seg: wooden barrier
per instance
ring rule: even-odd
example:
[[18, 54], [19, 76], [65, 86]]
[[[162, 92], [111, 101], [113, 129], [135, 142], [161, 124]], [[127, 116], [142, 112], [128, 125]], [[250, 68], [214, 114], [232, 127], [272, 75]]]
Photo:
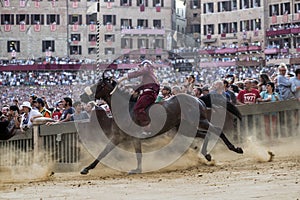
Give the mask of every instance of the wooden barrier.
[[[65, 165], [70, 169], [79, 165], [82, 157], [81, 153], [83, 150], [79, 140], [77, 131], [74, 122], [63, 123], [50, 126], [44, 125], [40, 122], [35, 124], [34, 128], [29, 130], [25, 133], [19, 134], [7, 141], [0, 141], [0, 166], [14, 166], [29, 165], [35, 162], [54, 163], [56, 166]], [[258, 140], [263, 141], [275, 140], [284, 137], [300, 136], [300, 127], [299, 123], [300, 115], [300, 102], [294, 100], [271, 103], [265, 103], [252, 105], [238, 106], [243, 116], [243, 120], [239, 121], [234, 118], [229, 116], [228, 122], [225, 126], [224, 131], [235, 144], [245, 142], [248, 137], [253, 137]]]

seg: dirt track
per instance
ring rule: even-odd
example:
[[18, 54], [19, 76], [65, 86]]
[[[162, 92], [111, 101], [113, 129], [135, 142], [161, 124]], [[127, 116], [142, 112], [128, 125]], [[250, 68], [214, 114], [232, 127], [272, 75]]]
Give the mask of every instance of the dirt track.
[[[79, 175], [79, 172], [65, 173], [56, 173], [49, 175], [52, 171], [41, 171], [41, 177], [30, 178], [31, 174], [38, 170], [26, 171], [26, 175], [22, 175], [22, 172], [18, 171], [19, 175], [12, 176], [13, 172], [1, 171], [0, 199], [73, 199], [131, 199], [232, 199], [300, 199], [300, 155], [299, 140], [292, 139], [279, 142], [266, 146], [252, 142], [243, 146], [245, 151], [245, 155], [238, 155], [228, 151], [221, 144], [216, 148], [213, 153], [215, 160], [215, 164], [208, 164], [193, 151], [189, 152], [179, 160], [171, 166], [158, 172], [155, 172], [128, 176], [127, 174], [111, 170], [103, 166], [99, 166], [88, 175], [84, 176]], [[267, 150], [271, 150], [275, 155], [273, 162], [268, 162], [269, 158]]]

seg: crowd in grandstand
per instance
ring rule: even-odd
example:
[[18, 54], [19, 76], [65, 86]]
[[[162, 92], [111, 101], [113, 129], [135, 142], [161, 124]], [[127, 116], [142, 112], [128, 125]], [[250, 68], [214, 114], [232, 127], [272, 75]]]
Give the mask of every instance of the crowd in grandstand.
[[[199, 98], [207, 93], [223, 95], [227, 100], [239, 105], [266, 102], [271, 102], [296, 98], [300, 99], [300, 68], [293, 66], [288, 67], [283, 63], [278, 67], [230, 67], [204, 68], [190, 72], [182, 72], [172, 69], [172, 67], [161, 67], [155, 71], [161, 85], [161, 94], [157, 102], [177, 93], [187, 93], [195, 96]], [[96, 82], [100, 75], [95, 72], [87, 70], [88, 71], [56, 71], [8, 72], [4, 71], [0, 72], [0, 83], [1, 99], [0, 103], [1, 113], [1, 120], [6, 120], [9, 115], [17, 110], [19, 115], [23, 113], [21, 123], [27, 120], [24, 116], [32, 116], [36, 117], [45, 116], [45, 113], [49, 113], [47, 116], [52, 119], [59, 122], [81, 119], [89, 114], [94, 104], [81, 105], [79, 95], [83, 93], [85, 87]], [[107, 73], [117, 79], [135, 68], [127, 71], [121, 70], [112, 70]], [[38, 110], [41, 114], [36, 112], [32, 115], [30, 110]], [[134, 84], [136, 80], [132, 82], [125, 82], [126, 85]], [[110, 110], [106, 106], [105, 110]], [[73, 107], [72, 103], [76, 102]], [[82, 114], [82, 110], [86, 111]]]

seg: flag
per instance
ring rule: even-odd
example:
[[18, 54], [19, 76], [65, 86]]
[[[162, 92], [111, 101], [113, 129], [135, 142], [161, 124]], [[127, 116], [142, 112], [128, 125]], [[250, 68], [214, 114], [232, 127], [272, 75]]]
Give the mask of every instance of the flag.
[[272, 17], [272, 21], [273, 25], [275, 23], [277, 23], [277, 17], [278, 16], [274, 15]]
[[10, 0], [4, 0], [4, 5], [5, 7], [9, 7], [10, 5]]
[[21, 7], [25, 7], [26, 4], [25, 0], [20, 0], [19, 4], [20, 6]]
[[39, 32], [41, 29], [41, 28], [40, 24], [35, 24], [34, 27], [35, 32]]
[[5, 24], [4, 27], [4, 31], [6, 32], [10, 32], [11, 30], [11, 25], [9, 24]]
[[177, 31], [175, 31], [173, 35], [173, 39], [177, 42]]
[[283, 23], [287, 23], [288, 21], [288, 13], [286, 11], [283, 16], [282, 21]]

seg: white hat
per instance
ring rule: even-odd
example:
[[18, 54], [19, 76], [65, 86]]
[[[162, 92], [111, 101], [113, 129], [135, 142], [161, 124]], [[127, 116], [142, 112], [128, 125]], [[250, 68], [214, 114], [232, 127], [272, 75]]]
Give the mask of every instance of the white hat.
[[32, 109], [30, 102], [26, 101], [25, 100], [21, 106], [20, 106], [22, 110], [24, 108], [22, 107], [27, 107], [31, 109]]
[[152, 62], [149, 60], [145, 60], [141, 62], [141, 65], [144, 65], [145, 63], [149, 63], [147, 64], [152, 65]]

